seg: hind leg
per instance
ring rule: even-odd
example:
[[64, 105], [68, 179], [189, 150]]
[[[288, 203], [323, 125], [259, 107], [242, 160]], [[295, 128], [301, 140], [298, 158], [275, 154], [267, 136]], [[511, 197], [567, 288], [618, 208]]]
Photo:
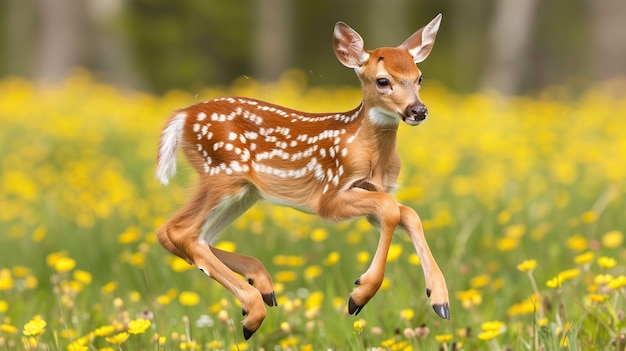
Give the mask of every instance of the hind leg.
[[[178, 211], [162, 226], [157, 231], [157, 235], [161, 244], [172, 253], [194, 264], [207, 275], [217, 281], [233, 294], [241, 303], [243, 308], [247, 315], [243, 322], [244, 337], [248, 339], [260, 326], [266, 314], [263, 297], [259, 291], [236, 275], [218, 256], [225, 258], [232, 267], [242, 271], [257, 274], [262, 281], [264, 277], [270, 277], [259, 262], [254, 269], [240, 267], [242, 262], [246, 263], [254, 262], [252, 258], [247, 258], [240, 262], [233, 260], [241, 255], [222, 254], [225, 252], [210, 247], [208, 243], [214, 238], [216, 234], [251, 206], [256, 200], [255, 194], [251, 193], [247, 187], [243, 186], [237, 191], [231, 191], [232, 195], [216, 193], [215, 189], [221, 189], [215, 184], [211, 186], [200, 186], [191, 200]], [[271, 291], [271, 280], [268, 287], [264, 287]]]
[[272, 282], [270, 275], [260, 261], [256, 258], [231, 252], [224, 251], [211, 246], [211, 250], [216, 257], [226, 265], [229, 269], [246, 277], [251, 285], [255, 286], [257, 290], [261, 293], [264, 301], [269, 306], [276, 306], [277, 304]]

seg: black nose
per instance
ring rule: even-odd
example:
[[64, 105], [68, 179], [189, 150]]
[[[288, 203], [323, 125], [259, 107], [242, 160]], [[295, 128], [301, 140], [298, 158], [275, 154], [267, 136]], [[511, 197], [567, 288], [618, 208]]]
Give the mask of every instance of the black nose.
[[417, 105], [411, 105], [407, 107], [407, 111], [406, 112], [408, 117], [416, 121], [420, 121], [425, 120], [428, 114], [428, 110], [424, 104], [419, 104]]

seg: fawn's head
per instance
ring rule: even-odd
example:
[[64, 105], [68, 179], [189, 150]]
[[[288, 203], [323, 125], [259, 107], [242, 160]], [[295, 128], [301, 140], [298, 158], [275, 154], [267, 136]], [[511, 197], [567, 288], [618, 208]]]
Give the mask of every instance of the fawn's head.
[[334, 29], [333, 47], [338, 60], [347, 67], [354, 68], [361, 82], [364, 95], [363, 99], [364, 107], [368, 109], [370, 116], [375, 123], [385, 125], [397, 125], [401, 120], [410, 125], [417, 125], [427, 118], [428, 110], [419, 98], [419, 92], [422, 75], [416, 64], [425, 60], [431, 52], [441, 20], [440, 13], [432, 21], [412, 35], [398, 47], [385, 47], [366, 51], [363, 40], [359, 34], [343, 22], [338, 22]]

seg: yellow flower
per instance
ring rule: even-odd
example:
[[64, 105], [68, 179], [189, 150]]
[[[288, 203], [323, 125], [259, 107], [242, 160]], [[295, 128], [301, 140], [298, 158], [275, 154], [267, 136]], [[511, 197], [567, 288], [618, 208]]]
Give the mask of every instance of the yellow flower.
[[292, 282], [296, 280], [297, 279], [297, 275], [296, 273], [292, 271], [287, 270], [285, 271], [280, 271], [275, 274], [275, 280], [278, 282]]
[[316, 242], [320, 242], [326, 240], [328, 236], [328, 233], [326, 229], [322, 228], [315, 228], [311, 233], [311, 240], [312, 240]]
[[598, 264], [603, 268], [608, 269], [612, 268], [617, 265], [617, 261], [613, 258], [605, 256], [602, 256], [597, 259]]
[[361, 264], [365, 264], [369, 262], [371, 256], [369, 252], [365, 251], [359, 251], [357, 254], [357, 262], [359, 262]]
[[89, 272], [81, 270], [74, 270], [73, 275], [74, 279], [86, 285], [91, 283], [92, 281], [92, 276]]
[[327, 266], [331, 266], [335, 264], [339, 261], [340, 257], [340, 255], [338, 252], [334, 251], [332, 252], [330, 252], [326, 258], [325, 257], [324, 264]]
[[606, 295], [592, 293], [587, 295], [590, 301], [600, 303], [606, 301]]
[[588, 264], [594, 260], [595, 256], [594, 252], [590, 251], [589, 251], [582, 254], [575, 256], [574, 261], [576, 264], [581, 265]]
[[389, 249], [387, 258], [387, 262], [391, 262], [397, 260], [400, 256], [402, 253], [403, 249], [402, 245], [398, 244], [391, 244], [390, 248]]
[[601, 239], [602, 245], [606, 248], [617, 248], [621, 246], [624, 240], [624, 236], [622, 232], [618, 230], [613, 230], [604, 234]]
[[466, 309], [472, 308], [472, 307], [480, 305], [482, 302], [482, 296], [478, 290], [474, 289], [468, 289], [470, 290], [456, 292], [456, 297], [462, 302], [462, 306]]
[[176, 256], [170, 255], [167, 259], [172, 270], [176, 272], [180, 272], [192, 269], [195, 267], [191, 265], [186, 261]]
[[236, 249], [236, 245], [234, 242], [228, 241], [220, 241], [214, 246], [217, 248], [224, 251], [230, 252], [234, 252]]
[[123, 343], [129, 338], [130, 334], [126, 332], [123, 332], [119, 333], [110, 337], [107, 337], [105, 340], [110, 343], [117, 345], [119, 345]]
[[618, 290], [625, 286], [626, 286], [626, 276], [622, 275], [619, 276], [613, 279], [611, 279], [607, 286], [612, 289], [614, 290]]
[[415, 265], [417, 266], [421, 264], [419, 257], [416, 253], [413, 253], [409, 255], [408, 260], [410, 264]]
[[510, 237], [506, 237], [500, 239], [497, 244], [498, 250], [505, 252], [514, 250], [519, 244], [519, 240], [516, 238]]
[[404, 309], [400, 311], [400, 318], [404, 320], [408, 321], [412, 320], [415, 314], [414, 310], [409, 308], [410, 309]]
[[364, 319], [360, 319], [353, 322], [353, 327], [354, 329], [357, 334], [362, 332], [366, 324], [366, 322]]
[[581, 217], [582, 221], [585, 223], [592, 223], [596, 221], [598, 217], [598, 213], [597, 212], [593, 210], [589, 210], [589, 211], [584, 212]]
[[45, 330], [45, 328], [47, 324], [43, 319], [39, 318], [34, 318], [28, 322], [24, 325], [23, 334], [26, 336], [36, 336], [42, 334]]
[[102, 287], [102, 291], [107, 294], [110, 293], [114, 292], [117, 288], [117, 283], [113, 281], [106, 284]]
[[128, 244], [137, 241], [141, 238], [141, 232], [139, 228], [135, 226], [134, 226], [127, 228], [123, 233], [119, 235], [118, 240], [119, 243], [124, 244]]
[[172, 298], [170, 296], [163, 294], [165, 295], [158, 295], [156, 299], [158, 304], [163, 305], [167, 305], [171, 302]]
[[575, 235], [567, 239], [566, 244], [571, 250], [576, 251], [582, 251], [586, 249], [588, 247], [586, 239], [580, 235]]
[[492, 331], [490, 330], [502, 331], [504, 330], [506, 326], [503, 322], [496, 320], [492, 320], [494, 321], [489, 321], [481, 323], [481, 329], [484, 331]]
[[75, 260], [71, 258], [67, 257], [59, 257], [55, 262], [53, 266], [53, 267], [56, 271], [60, 273], [64, 273], [70, 271], [75, 268], [76, 264]]
[[487, 341], [493, 339], [499, 335], [500, 335], [500, 332], [496, 330], [489, 330], [487, 331], [483, 331], [478, 334], [479, 341], [480, 340]]
[[475, 289], [478, 289], [486, 286], [490, 283], [491, 279], [489, 275], [485, 274], [477, 276], [476, 276], [470, 279], [470, 286]]
[[12, 334], [16, 334], [18, 331], [17, 327], [14, 326], [9, 324], [0, 324], [0, 332], [5, 333]]
[[9, 305], [6, 301], [2, 300], [0, 300], [0, 314], [4, 313], [8, 310], [9, 306]]
[[308, 267], [305, 269], [303, 274], [304, 274], [305, 279], [313, 279], [321, 275], [322, 271], [321, 267], [317, 265], [313, 265], [313, 266]]
[[94, 334], [97, 336], [101, 336], [100, 337], [108, 335], [115, 331], [115, 327], [112, 325], [105, 325], [94, 330]]
[[14, 285], [14, 281], [11, 273], [9, 269], [3, 268], [4, 269], [0, 269], [0, 291], [6, 290], [10, 290]]
[[194, 306], [198, 304], [200, 299], [199, 295], [197, 293], [189, 291], [183, 291], [185, 292], [181, 292], [178, 298], [180, 303], [185, 306]]
[[140, 318], [139, 319], [135, 319], [130, 321], [128, 324], [128, 333], [133, 334], [141, 334], [145, 332], [150, 326], [151, 325], [151, 321]]
[[530, 260], [525, 260], [521, 262], [521, 263], [517, 265], [517, 269], [522, 272], [529, 272], [533, 271], [536, 266], [537, 263], [536, 260], [532, 259]]
[[453, 335], [451, 334], [438, 334], [440, 335], [435, 335], [435, 338], [437, 342], [442, 343], [446, 343], [450, 342], [453, 338]]

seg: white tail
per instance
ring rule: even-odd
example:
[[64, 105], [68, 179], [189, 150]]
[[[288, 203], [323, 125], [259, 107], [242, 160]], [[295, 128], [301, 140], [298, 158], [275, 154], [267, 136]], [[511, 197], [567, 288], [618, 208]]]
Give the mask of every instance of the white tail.
[[[441, 19], [440, 14], [426, 26], [418, 31], [397, 48], [381, 48], [368, 51], [358, 33], [342, 22], [337, 23], [333, 34], [335, 54], [341, 63], [355, 70], [362, 84], [363, 101], [356, 109], [340, 113], [305, 113], [254, 99], [234, 97], [218, 99], [190, 106], [175, 113], [165, 127], [161, 137], [157, 163], [157, 176], [164, 185], [176, 172], [176, 154], [179, 146], [200, 176], [196, 191], [191, 200], [156, 231], [160, 243], [172, 253], [188, 261], [232, 292], [241, 303], [246, 317], [243, 325], [244, 335], [247, 340], [259, 327], [266, 315], [264, 302], [271, 307], [277, 304], [270, 275], [257, 259], [220, 250], [210, 246], [215, 235], [260, 199], [296, 208], [332, 220], [345, 220], [364, 215], [379, 225], [381, 233], [377, 249], [369, 268], [359, 278], [348, 302], [348, 312], [357, 315], [379, 288], [383, 280], [387, 254], [395, 228], [399, 226], [407, 232], [420, 258], [425, 276], [427, 294], [436, 313], [447, 320], [450, 316], [447, 287], [443, 276], [428, 247], [420, 219], [414, 210], [399, 203], [388, 193], [394, 189], [401, 166], [395, 148], [397, 129], [401, 121], [413, 126], [419, 124], [427, 117], [428, 111], [419, 98], [421, 73], [415, 64], [424, 60], [431, 51]], [[245, 283], [233, 271], [249, 279]]]
[[181, 112], [173, 116], [167, 124], [162, 133], [159, 147], [157, 169], [156, 174], [161, 183], [165, 185], [169, 184], [169, 180], [176, 172], [177, 151], [180, 145], [183, 135], [184, 126], [186, 117], [185, 113]]

